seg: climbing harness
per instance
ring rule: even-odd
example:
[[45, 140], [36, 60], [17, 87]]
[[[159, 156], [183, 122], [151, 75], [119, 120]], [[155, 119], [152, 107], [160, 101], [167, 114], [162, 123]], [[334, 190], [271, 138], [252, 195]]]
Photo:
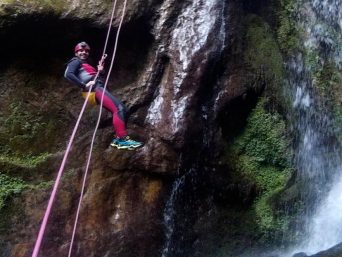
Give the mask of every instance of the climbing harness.
[[[33, 252], [32, 257], [37, 257], [39, 252], [43, 237], [46, 227], [48, 219], [50, 215], [52, 207], [57, 191], [64, 169], [73, 142], [86, 106], [89, 100], [91, 91], [93, 86], [90, 86], [81, 110], [69, 141], [60, 167], [57, 176], [44, 216], [39, 232], [35, 245]], [[125, 13], [126, 8], [127, 0], [125, 0], [120, 23], [118, 29], [112, 57], [111, 63], [104, 86], [103, 94], [102, 94], [100, 107], [99, 116], [93, 136], [89, 153], [87, 163], [86, 170], [84, 176], [80, 199], [76, 216], [69, 252], [69, 257], [71, 256], [72, 247], [75, 235], [80, 208], [84, 192], [86, 178], [90, 164], [91, 156], [96, 133], [98, 128], [102, 112], [104, 93], [107, 86], [110, 74], [112, 70], [113, 65], [117, 48], [118, 39]], [[107, 56], [105, 53], [107, 48], [111, 28], [114, 17], [115, 9], [117, 0], [115, 0], [113, 6], [112, 13], [105, 43], [103, 54], [100, 63], [103, 64], [104, 60]], [[95, 82], [99, 75], [99, 70], [94, 79]]]
[[[95, 92], [82, 92], [82, 96], [85, 100], [86, 98], [88, 102], [91, 106], [95, 106], [97, 105], [96, 96]], [[99, 63], [101, 65], [105, 64], [104, 63], [104, 61], [107, 57], [107, 54], [103, 54], [103, 55]], [[79, 43], [75, 48], [75, 52], [77, 48], [78, 49], [79, 49], [78, 45], [82, 44], [83, 43]], [[88, 94], [90, 96], [87, 98]]]
[[92, 106], [96, 106], [97, 104], [95, 94], [95, 92], [89, 92], [91, 93], [86, 92], [82, 92], [82, 97], [85, 99], [87, 99], [88, 96], [88, 103]]

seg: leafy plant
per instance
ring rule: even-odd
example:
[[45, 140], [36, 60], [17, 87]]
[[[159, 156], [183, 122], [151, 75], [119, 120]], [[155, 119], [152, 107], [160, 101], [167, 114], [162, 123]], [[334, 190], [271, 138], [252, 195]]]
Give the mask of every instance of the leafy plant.
[[228, 150], [226, 162], [234, 169], [234, 178], [245, 183], [253, 184], [257, 187], [258, 195], [254, 202], [252, 210], [255, 213], [259, 231], [256, 233], [261, 233], [262, 238], [267, 241], [276, 240], [275, 235], [280, 233], [288, 224], [288, 217], [272, 207], [273, 196], [279, 193], [285, 186], [292, 172], [292, 169], [289, 161], [291, 154], [289, 150], [289, 141], [286, 136], [286, 130], [284, 121], [278, 113], [267, 111], [268, 98], [260, 98], [257, 105], [248, 118], [246, 127], [242, 134], [235, 140]]
[[0, 210], [4, 208], [6, 204], [6, 200], [7, 201], [14, 195], [21, 193], [27, 186], [24, 181], [23, 181], [19, 179], [10, 177], [6, 175], [0, 173]]
[[56, 126], [56, 120], [39, 111], [29, 110], [27, 106], [20, 102], [15, 102], [10, 104], [8, 114], [5, 118], [4, 114], [0, 115], [0, 121], [2, 121], [0, 128], [0, 139], [1, 145], [0, 152], [13, 155], [36, 155], [46, 151], [48, 146], [53, 143], [56, 138], [56, 134], [55, 130]]

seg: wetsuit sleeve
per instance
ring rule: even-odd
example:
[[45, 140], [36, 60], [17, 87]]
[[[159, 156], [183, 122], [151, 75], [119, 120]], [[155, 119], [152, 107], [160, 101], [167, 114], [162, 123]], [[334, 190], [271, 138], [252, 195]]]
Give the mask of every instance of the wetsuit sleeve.
[[81, 63], [80, 61], [76, 59], [72, 59], [68, 64], [64, 74], [64, 77], [81, 88], [85, 88], [86, 84], [81, 81], [78, 77], [77, 74], [78, 74]]

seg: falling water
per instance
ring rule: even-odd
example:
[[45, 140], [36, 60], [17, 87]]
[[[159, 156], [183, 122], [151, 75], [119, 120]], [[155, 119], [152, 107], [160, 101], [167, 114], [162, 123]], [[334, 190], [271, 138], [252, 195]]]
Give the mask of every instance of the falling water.
[[[186, 108], [193, 96], [183, 89], [187, 87], [188, 77], [193, 76], [192, 70], [201, 68], [206, 69], [206, 63], [217, 60], [225, 47], [226, 35], [225, 12], [226, 1], [214, 0], [194, 0], [185, 5], [180, 15], [171, 34], [170, 48], [174, 49], [175, 55], [172, 62], [174, 66], [175, 74], [173, 81], [173, 90], [174, 98], [171, 103], [172, 113], [173, 116], [170, 123], [173, 133], [176, 133], [182, 123], [182, 119], [186, 112]], [[201, 174], [203, 166], [200, 168], [195, 161], [188, 170], [182, 177], [176, 179], [172, 187], [171, 194], [164, 210], [165, 237], [166, 237], [162, 253], [162, 257], [180, 256], [184, 257], [193, 256], [193, 250], [191, 243], [193, 239], [192, 234], [187, 232], [185, 228], [189, 228], [194, 225], [194, 221], [198, 219], [199, 213], [206, 212], [199, 207], [205, 202], [209, 205], [210, 200], [201, 198], [206, 190], [206, 182]], [[208, 123], [207, 119], [210, 108], [204, 108], [200, 116]], [[209, 131], [204, 132], [203, 145], [208, 146]], [[215, 41], [209, 37], [215, 33]], [[197, 63], [199, 59], [202, 60], [202, 64]], [[202, 149], [197, 149], [198, 155]], [[190, 79], [194, 80], [194, 76]]]
[[[304, 252], [311, 254], [327, 249], [342, 242], [342, 169], [341, 148], [337, 138], [332, 115], [326, 109], [325, 104], [316, 97], [314, 73], [323, 68], [324, 63], [333, 63], [335, 67], [341, 70], [342, 65], [342, 39], [341, 35], [342, 29], [342, 2], [338, 0], [322, 1], [310, 0], [301, 2], [297, 24], [305, 33], [304, 44], [306, 55], [298, 54], [288, 62], [288, 69], [290, 76], [289, 83], [292, 89], [295, 130], [297, 131], [296, 164], [298, 171], [297, 178], [298, 184], [302, 186], [302, 198], [305, 203], [305, 215], [307, 219], [304, 226], [303, 241], [292, 251], [289, 256], [296, 252]], [[314, 64], [308, 62], [308, 52], [316, 57]]]
[[170, 197], [164, 209], [164, 218], [165, 234], [166, 240], [162, 252], [162, 257], [172, 257], [176, 256], [189, 257], [195, 256], [196, 247], [193, 245], [196, 238], [194, 232], [194, 227], [200, 216], [201, 218], [206, 217], [208, 212], [211, 208], [212, 199], [210, 196], [208, 182], [208, 177], [204, 177], [210, 172], [195, 165], [191, 168], [173, 183]]
[[341, 242], [342, 242], [342, 175], [334, 185], [330, 191], [326, 199], [322, 203], [319, 207], [317, 213], [314, 215], [310, 229], [310, 236], [308, 241], [303, 244], [304, 248], [304, 252], [306, 252], [309, 254], [313, 254], [320, 251], [325, 250]]
[[298, 134], [298, 145], [295, 153], [296, 157], [295, 163], [298, 169], [297, 182], [301, 187], [302, 193], [301, 198], [306, 203], [304, 216], [308, 219], [305, 220], [303, 236], [306, 239], [290, 254], [297, 252], [306, 252], [312, 254], [333, 246], [342, 241], [342, 214], [341, 210], [342, 206], [342, 190], [341, 161], [340, 150], [336, 146], [329, 144], [329, 140], [334, 137], [334, 131], [332, 128], [332, 123], [326, 113], [321, 113], [317, 111], [317, 104], [313, 94], [312, 84], [301, 63], [300, 55], [293, 61], [291, 67], [293, 74], [291, 82], [294, 90], [294, 98], [293, 105], [295, 113], [297, 117], [296, 129]]
[[176, 212], [175, 203], [177, 201], [180, 190], [184, 185], [185, 178], [185, 174], [183, 176], [175, 180], [175, 182], [173, 183], [170, 197], [166, 204], [164, 211], [164, 223], [166, 232], [165, 235], [166, 238], [162, 253], [162, 257], [166, 257], [170, 255], [168, 255], [171, 250], [170, 248], [172, 243], [172, 238], [174, 230], [175, 224], [174, 225], [175, 220], [175, 216]]

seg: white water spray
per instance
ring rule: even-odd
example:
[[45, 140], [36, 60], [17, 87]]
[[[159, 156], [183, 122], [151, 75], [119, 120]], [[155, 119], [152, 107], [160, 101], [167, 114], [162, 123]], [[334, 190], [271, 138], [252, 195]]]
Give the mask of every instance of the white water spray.
[[290, 256], [298, 252], [304, 252], [309, 255], [328, 249], [342, 242], [342, 159], [338, 152], [332, 145], [327, 144], [327, 138], [334, 137], [333, 121], [318, 109], [313, 94], [316, 81], [313, 77], [313, 73], [322, 68], [325, 62], [334, 63], [335, 67], [341, 69], [342, 57], [341, 53], [342, 39], [341, 33], [342, 29], [342, 2], [338, 0], [308, 0], [303, 2], [302, 8], [299, 12], [299, 19], [296, 24], [305, 32], [304, 45], [306, 52], [315, 55], [315, 64], [309, 63], [300, 53], [287, 65], [292, 73], [290, 80], [293, 90], [293, 106], [298, 118], [296, 127], [299, 133], [299, 140], [297, 154], [298, 180], [308, 185], [308, 196], [306, 200], [313, 201], [308, 210], [308, 219], [305, 228], [303, 241], [285, 256]]
[[328, 249], [336, 245], [342, 241], [342, 176], [340, 176], [330, 191], [327, 197], [318, 208], [318, 211], [314, 217], [313, 217], [309, 233], [311, 234], [307, 242], [304, 242], [302, 251], [306, 252], [308, 254], [313, 254], [318, 252], [324, 250]]
[[174, 206], [178, 196], [180, 188], [184, 185], [185, 179], [185, 175], [183, 175], [183, 176], [179, 178], [173, 183], [170, 197], [166, 204], [164, 211], [164, 223], [166, 230], [166, 238], [162, 253], [162, 257], [166, 257], [169, 256], [169, 252], [171, 251], [172, 243], [172, 237], [174, 233], [175, 219], [176, 211], [175, 206]]

